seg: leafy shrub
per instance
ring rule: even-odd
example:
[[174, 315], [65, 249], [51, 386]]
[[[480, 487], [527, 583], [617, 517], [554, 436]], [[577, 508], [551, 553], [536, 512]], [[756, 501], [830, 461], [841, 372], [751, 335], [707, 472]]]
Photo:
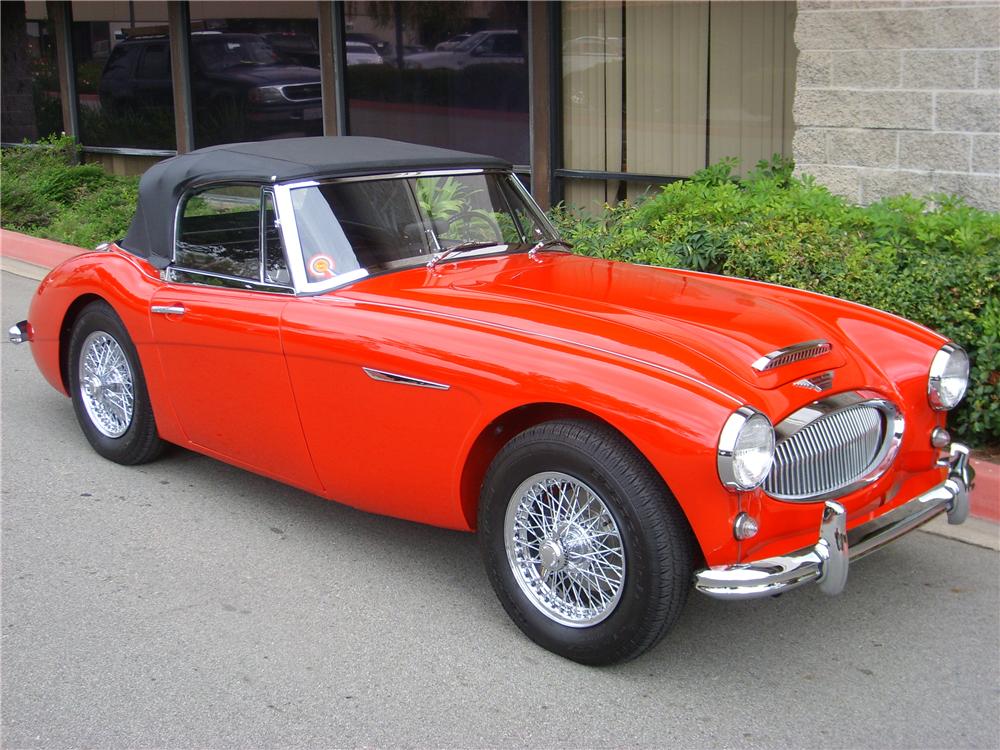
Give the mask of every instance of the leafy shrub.
[[98, 165], [75, 163], [77, 147], [72, 139], [65, 136], [54, 136], [42, 140], [34, 147], [21, 146], [6, 148], [0, 152], [0, 222], [5, 227], [83, 247], [89, 247], [124, 235], [135, 209], [138, 179], [109, 175]]
[[786, 285], [857, 301], [919, 322], [964, 345], [972, 361], [971, 386], [964, 402], [949, 418], [954, 433], [978, 445], [1000, 443], [1000, 215], [970, 207], [957, 198], [937, 194], [926, 200], [909, 196], [892, 197], [866, 207], [854, 205], [816, 184], [811, 177], [794, 178], [791, 161], [776, 157], [740, 180], [732, 176], [733, 160], [722, 161], [694, 175], [691, 180], [673, 183], [640, 203], [607, 207], [601, 216], [589, 216], [561, 205], [551, 212], [554, 220], [578, 252], [598, 257], [710, 271]]

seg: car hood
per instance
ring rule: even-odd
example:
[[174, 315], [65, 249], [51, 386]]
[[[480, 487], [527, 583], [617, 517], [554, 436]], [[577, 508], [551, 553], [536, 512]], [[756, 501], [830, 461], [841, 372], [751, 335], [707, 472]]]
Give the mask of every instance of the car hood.
[[248, 85], [277, 85], [307, 83], [318, 83], [320, 79], [320, 71], [316, 68], [302, 66], [281, 64], [269, 65], [251, 65], [247, 64], [230, 67], [223, 70], [214, 70], [209, 73], [213, 79], [223, 79]]
[[[936, 339], [934, 334], [910, 323], [859, 305], [776, 286], [712, 275], [614, 262], [561, 253], [546, 253], [533, 260], [524, 254], [443, 264], [432, 271], [411, 271], [372, 278], [344, 292], [369, 299], [372, 293], [407, 299], [407, 304], [539, 335], [606, 351], [680, 372], [717, 385], [731, 384], [733, 391], [747, 393], [733, 378], [756, 389], [772, 390], [797, 379], [864, 361], [863, 369], [870, 372], [873, 364], [851, 339], [852, 331], [860, 335], [889, 322], [897, 335]], [[820, 339], [832, 342], [832, 351], [762, 373], [752, 364], [765, 355], [785, 347]]]

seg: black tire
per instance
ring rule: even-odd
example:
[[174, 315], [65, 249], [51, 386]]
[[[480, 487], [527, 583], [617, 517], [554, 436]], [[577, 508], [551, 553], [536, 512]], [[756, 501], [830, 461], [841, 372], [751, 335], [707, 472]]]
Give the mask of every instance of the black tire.
[[[83, 309], [73, 325], [69, 346], [67, 369], [69, 387], [76, 415], [85, 436], [96, 452], [105, 458], [120, 464], [135, 465], [154, 460], [161, 452], [165, 444], [159, 437], [137, 352], [121, 320], [111, 307], [103, 301], [95, 301]], [[127, 423], [127, 427], [120, 435], [110, 436], [104, 433], [88, 410], [81, 384], [80, 361], [85, 343], [92, 334], [106, 334], [120, 347], [131, 373], [133, 398], [131, 419]]]
[[[635, 447], [614, 430], [599, 423], [579, 419], [542, 423], [516, 436], [495, 456], [482, 486], [479, 510], [479, 541], [487, 572], [503, 608], [529, 638], [552, 652], [587, 665], [605, 665], [634, 659], [656, 644], [674, 624], [684, 606], [691, 583], [695, 542], [686, 519], [663, 480]], [[625, 558], [623, 581], [617, 603], [602, 620], [586, 627], [574, 627], [556, 621], [524, 593], [507, 556], [505, 523], [508, 505], [515, 501], [513, 495], [526, 480], [551, 471], [577, 478], [594, 491], [616, 522]]]

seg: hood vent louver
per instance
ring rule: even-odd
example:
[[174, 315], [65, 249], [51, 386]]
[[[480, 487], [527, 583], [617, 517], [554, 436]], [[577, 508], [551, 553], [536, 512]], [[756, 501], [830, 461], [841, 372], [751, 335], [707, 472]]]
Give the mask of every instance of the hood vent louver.
[[753, 369], [759, 372], [766, 372], [790, 364], [821, 356], [831, 351], [833, 347], [829, 341], [820, 339], [796, 344], [773, 351], [761, 357], [752, 364]]

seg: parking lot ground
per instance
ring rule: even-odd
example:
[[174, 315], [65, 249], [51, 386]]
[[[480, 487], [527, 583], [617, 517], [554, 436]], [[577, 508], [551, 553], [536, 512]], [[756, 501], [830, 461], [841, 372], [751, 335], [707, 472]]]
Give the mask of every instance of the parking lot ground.
[[[2, 579], [0, 625], [1, 745], [6, 748], [422, 746], [465, 747], [983, 747], [1000, 747], [1000, 556], [992, 550], [917, 531], [852, 567], [846, 593], [833, 599], [812, 588], [760, 602], [724, 603], [692, 594], [680, 623], [663, 643], [635, 662], [603, 669], [583, 667], [549, 654], [525, 639], [500, 609], [479, 562], [475, 537], [361, 513], [180, 449], [149, 465], [129, 469], [104, 461], [91, 451], [76, 424], [70, 402], [42, 381], [27, 347], [2, 343], [2, 357]], [[3, 273], [3, 324], [23, 319], [35, 281]]]

